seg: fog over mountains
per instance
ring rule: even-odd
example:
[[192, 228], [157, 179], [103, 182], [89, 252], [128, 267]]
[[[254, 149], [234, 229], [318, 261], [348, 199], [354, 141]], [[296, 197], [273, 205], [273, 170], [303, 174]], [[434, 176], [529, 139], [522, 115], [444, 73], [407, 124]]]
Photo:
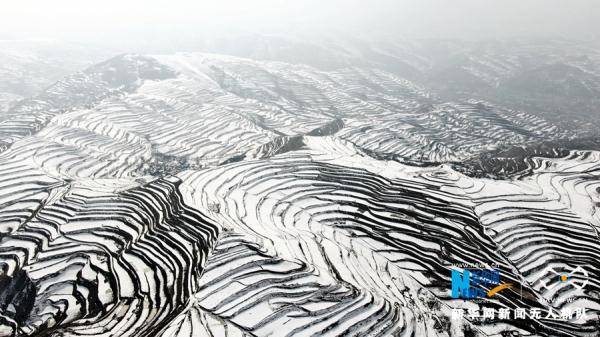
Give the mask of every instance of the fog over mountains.
[[[132, 3], [104, 8], [61, 7], [38, 5], [58, 17], [82, 14], [71, 22], [53, 23], [42, 20], [28, 29], [13, 27], [0, 42], [0, 336], [597, 336], [600, 332], [600, 110], [600, 47], [593, 35], [574, 37], [585, 25], [591, 33], [594, 4], [583, 1], [554, 9], [509, 3], [544, 22], [559, 17], [574, 29], [566, 35], [547, 27], [521, 35], [522, 25], [500, 35], [492, 26], [509, 19], [516, 22], [528, 21], [498, 5], [479, 38], [455, 27], [444, 37], [433, 28], [424, 34], [375, 33], [378, 14], [381, 27], [391, 27], [389, 11], [405, 9], [429, 22], [451, 22], [461, 8], [480, 14], [485, 8], [464, 0], [448, 6], [431, 0], [420, 6], [386, 3], [369, 7], [354, 1], [338, 11], [345, 19], [329, 13], [339, 7], [327, 3], [313, 13], [297, 4], [240, 5], [229, 14], [226, 5], [207, 5], [199, 18], [217, 14], [204, 27], [223, 26], [232, 20], [241, 24], [235, 29], [212, 31], [186, 21], [181, 10], [203, 7], [182, 2], [159, 6]], [[480, 299], [452, 295], [457, 286], [451, 272], [466, 269], [498, 272], [501, 287], [494, 290], [485, 279]], [[270, 30], [278, 24], [271, 18], [259, 29], [245, 29], [261, 9], [268, 15], [296, 11], [289, 23], [331, 18], [334, 29]], [[132, 18], [119, 40], [111, 29], [100, 39], [98, 22], [111, 16]], [[360, 18], [359, 9], [364, 9], [364, 31], [355, 35], [347, 25]], [[8, 13], [25, 13], [31, 3], [9, 7]], [[45, 26], [51, 38], [32, 38]], [[182, 22], [178, 29], [155, 18]], [[69, 27], [81, 24], [81, 32], [69, 32]], [[158, 24], [144, 30], [144, 20]], [[24, 21], [42, 17], [33, 12]], [[89, 16], [91, 27], [80, 23]], [[145, 37], [156, 30], [156, 40]], [[432, 13], [447, 13], [443, 20]], [[185, 37], [176, 34], [187, 26]]]

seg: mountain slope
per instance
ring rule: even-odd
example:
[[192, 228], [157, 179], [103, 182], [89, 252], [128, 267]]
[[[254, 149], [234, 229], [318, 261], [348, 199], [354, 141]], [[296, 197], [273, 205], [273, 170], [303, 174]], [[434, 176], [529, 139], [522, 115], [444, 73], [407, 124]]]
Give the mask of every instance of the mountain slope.
[[[600, 305], [599, 260], [600, 155], [597, 138], [581, 136], [542, 116], [477, 99], [449, 98], [393, 71], [353, 64], [324, 69], [306, 65], [201, 53], [181, 53], [170, 55], [121, 55], [65, 78], [38, 95], [12, 106], [0, 124], [0, 336], [44, 335], [53, 336], [397, 336], [514, 335], [573, 336], [597, 334]], [[502, 280], [514, 285], [500, 293], [474, 301], [451, 298], [451, 270], [467, 265], [499, 269]], [[586, 318], [566, 320], [529, 316], [525, 319], [452, 318], [453, 309], [484, 309], [586, 309]], [[562, 271], [580, 267], [588, 274], [585, 288], [569, 283], [557, 290], [545, 287], [543, 281], [554, 276], [546, 265]]]

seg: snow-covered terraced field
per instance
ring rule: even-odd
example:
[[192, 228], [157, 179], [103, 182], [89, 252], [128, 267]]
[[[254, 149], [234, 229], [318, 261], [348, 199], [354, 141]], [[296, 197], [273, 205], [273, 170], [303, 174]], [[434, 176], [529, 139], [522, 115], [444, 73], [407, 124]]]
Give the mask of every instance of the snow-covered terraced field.
[[[197, 53], [180, 53], [171, 55], [122, 55], [67, 77], [44, 91], [12, 105], [0, 118], [0, 336], [594, 336], [600, 333], [600, 150], [598, 138], [581, 139], [541, 116], [475, 99], [448, 100], [415, 81], [381, 69], [355, 66], [325, 70], [306, 65]], [[495, 268], [510, 287], [487, 297], [471, 300], [452, 297], [451, 271], [466, 265]], [[524, 318], [453, 317], [455, 310], [527, 310]], [[512, 73], [510, 61], [483, 56], [476, 64], [488, 67], [487, 81]], [[586, 270], [561, 287], [548, 286], [554, 275], [555, 270]], [[557, 312], [585, 310], [583, 317], [564, 319], [529, 314], [549, 308]]]

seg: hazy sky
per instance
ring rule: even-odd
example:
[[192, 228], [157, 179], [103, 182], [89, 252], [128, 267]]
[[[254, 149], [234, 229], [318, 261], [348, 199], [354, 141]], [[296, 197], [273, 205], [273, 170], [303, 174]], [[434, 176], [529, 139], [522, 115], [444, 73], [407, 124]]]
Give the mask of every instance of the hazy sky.
[[512, 36], [561, 36], [586, 39], [597, 38], [600, 30], [600, 0], [349, 0], [309, 0], [305, 1], [263, 0], [198, 0], [194, 1], [174, 0], [161, 1], [157, 0], [4, 0], [0, 9], [0, 37], [47, 37], [82, 42], [125, 45], [129, 43], [151, 42], [155, 37], [177, 40], [200, 34], [207, 36], [225, 33], [278, 33], [285, 34], [290, 31], [318, 31], [324, 29], [336, 29], [341, 31], [409, 37], [488, 38]]

